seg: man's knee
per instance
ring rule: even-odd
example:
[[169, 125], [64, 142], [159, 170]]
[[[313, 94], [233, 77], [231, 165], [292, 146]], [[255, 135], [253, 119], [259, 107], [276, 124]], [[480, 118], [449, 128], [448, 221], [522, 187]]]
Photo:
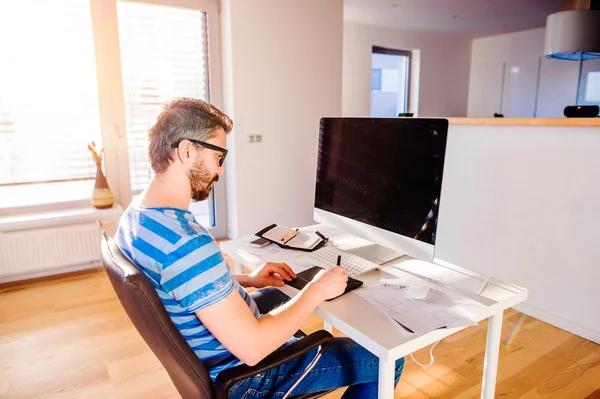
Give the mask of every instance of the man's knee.
[[401, 374], [403, 370], [404, 364], [405, 363], [404, 358], [401, 358], [397, 360], [395, 364], [395, 371], [396, 383], [397, 383]]
[[404, 366], [405, 360], [404, 358], [397, 359], [395, 364], [396, 370], [402, 370], [403, 366]]

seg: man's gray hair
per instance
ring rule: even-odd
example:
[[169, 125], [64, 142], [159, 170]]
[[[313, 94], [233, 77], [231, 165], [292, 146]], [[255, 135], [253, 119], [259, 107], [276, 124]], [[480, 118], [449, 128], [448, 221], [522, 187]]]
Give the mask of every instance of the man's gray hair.
[[151, 168], [156, 175], [160, 175], [166, 171], [170, 163], [173, 152], [172, 146], [184, 139], [192, 139], [205, 141], [215, 136], [215, 130], [220, 127], [228, 134], [232, 129], [234, 123], [227, 115], [212, 105], [196, 98], [176, 98], [164, 105], [153, 126], [149, 129], [148, 138], [148, 154]]

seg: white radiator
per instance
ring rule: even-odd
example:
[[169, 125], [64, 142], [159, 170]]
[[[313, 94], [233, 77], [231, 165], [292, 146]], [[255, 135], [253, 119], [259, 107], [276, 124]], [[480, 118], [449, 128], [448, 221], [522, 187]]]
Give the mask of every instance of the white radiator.
[[86, 223], [36, 229], [12, 231], [0, 233], [0, 281], [14, 280], [11, 276], [27, 275], [31, 277], [49, 274], [53, 274], [53, 271], [69, 269], [79, 269], [88, 266], [92, 263], [99, 264], [100, 260], [100, 228], [97, 222]]

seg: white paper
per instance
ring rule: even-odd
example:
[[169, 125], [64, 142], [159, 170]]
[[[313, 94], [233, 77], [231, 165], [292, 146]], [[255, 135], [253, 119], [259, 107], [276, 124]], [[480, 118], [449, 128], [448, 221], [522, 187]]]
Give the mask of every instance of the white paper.
[[405, 260], [405, 261], [395, 264], [392, 267], [412, 273], [423, 277], [434, 283], [441, 283], [447, 286], [460, 290], [472, 293], [479, 295], [483, 291], [490, 277], [468, 275], [433, 263], [419, 260]]
[[249, 244], [240, 249], [252, 254], [256, 255], [266, 262], [284, 262], [290, 259], [297, 258], [295, 257], [303, 256], [302, 252], [294, 250], [282, 248], [273, 243], [261, 248], [254, 247]]
[[[391, 317], [390, 316], [386, 314], [387, 319], [388, 318], [401, 334], [406, 335], [412, 335], [410, 332], [399, 323]], [[374, 303], [371, 302], [367, 300], [364, 300], [364, 303], [371, 307], [374, 311], [381, 313], [380, 307], [379, 307]], [[349, 293], [349, 295], [356, 295], [360, 298], [362, 297], [356, 293], [362, 292], [365, 288], [360, 287], [362, 288], [360, 288]]]
[[318, 231], [332, 242], [341, 237], [350, 236], [349, 234], [340, 231], [330, 227], [322, 225], [316, 230]]
[[273, 241], [280, 242], [284, 242], [282, 239], [288, 234], [292, 232], [293, 230], [286, 227], [279, 226], [275, 226], [263, 234], [263, 237]]
[[[425, 333], [443, 327], [456, 327], [475, 324], [471, 319], [475, 314], [476, 309], [483, 306], [469, 299], [458, 296], [454, 297], [445, 293], [432, 289], [424, 299], [413, 299], [408, 294], [408, 285], [405, 278], [394, 280], [384, 280], [379, 286], [363, 288], [355, 291], [355, 294], [371, 304], [381, 312], [389, 316], [405, 327], [417, 334]], [[470, 305], [470, 312], [458, 304], [459, 302]]]
[[285, 244], [288, 246], [298, 248], [302, 248], [311, 249], [319, 243], [322, 239], [315, 233], [304, 233], [300, 232]]

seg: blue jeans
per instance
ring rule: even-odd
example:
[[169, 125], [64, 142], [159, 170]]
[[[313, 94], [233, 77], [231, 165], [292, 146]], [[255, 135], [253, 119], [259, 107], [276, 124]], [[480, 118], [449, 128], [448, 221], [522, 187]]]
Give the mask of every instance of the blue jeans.
[[[335, 338], [334, 344], [328, 349], [311, 371], [293, 391], [292, 396], [349, 386], [342, 399], [358, 398], [365, 399], [377, 398], [379, 365], [379, 361], [377, 357], [348, 338]], [[292, 360], [280, 366], [234, 384], [229, 392], [230, 398], [261, 398], [282, 397], [304, 371], [316, 354], [316, 349], [303, 356]], [[257, 304], [262, 315], [290, 299], [278, 289], [270, 287], [250, 294]], [[395, 383], [398, 383], [404, 364], [404, 359], [400, 359], [396, 361]]]

